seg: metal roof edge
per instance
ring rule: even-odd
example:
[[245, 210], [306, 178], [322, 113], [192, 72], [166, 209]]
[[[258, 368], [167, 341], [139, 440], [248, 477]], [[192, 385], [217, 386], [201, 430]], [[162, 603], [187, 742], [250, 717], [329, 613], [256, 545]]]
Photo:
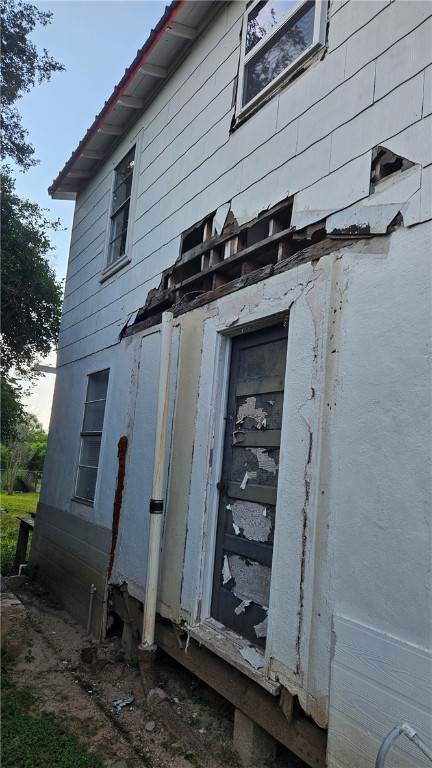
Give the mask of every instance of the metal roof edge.
[[114, 108], [140, 68], [157, 44], [178, 13], [188, 0], [173, 0], [168, 7], [167, 5], [163, 15], [143, 46], [138, 52], [131, 65], [126, 70], [121, 80], [99, 113], [81, 141], [52, 184], [48, 189], [48, 193], [55, 199], [75, 199], [75, 192], [60, 191], [60, 186], [98, 130]]

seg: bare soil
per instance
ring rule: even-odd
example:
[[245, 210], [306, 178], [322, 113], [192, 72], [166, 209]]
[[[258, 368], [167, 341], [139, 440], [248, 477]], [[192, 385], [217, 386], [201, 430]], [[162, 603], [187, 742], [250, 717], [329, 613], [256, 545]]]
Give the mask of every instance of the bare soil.
[[[3, 662], [8, 673], [18, 685], [31, 685], [39, 691], [43, 710], [66, 716], [69, 727], [90, 750], [103, 758], [108, 768], [233, 768], [242, 765], [232, 746], [234, 708], [230, 704], [194, 676], [163, 653], [158, 657], [152, 679], [142, 681], [138, 664], [122, 658], [119, 638], [113, 637], [101, 643], [94, 642], [77, 623], [34, 583], [9, 578], [7, 587], [16, 594], [26, 608], [25, 639], [18, 654], [13, 660], [6, 655]], [[282, 749], [274, 768], [300, 768], [305, 764]], [[112, 702], [132, 698], [133, 702], [119, 709]]]

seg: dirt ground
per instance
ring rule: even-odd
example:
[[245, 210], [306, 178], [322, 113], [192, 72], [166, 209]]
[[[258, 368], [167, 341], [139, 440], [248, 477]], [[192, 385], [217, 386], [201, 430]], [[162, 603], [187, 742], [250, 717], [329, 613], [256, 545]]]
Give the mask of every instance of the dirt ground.
[[[137, 663], [127, 662], [122, 657], [119, 638], [114, 637], [98, 644], [86, 636], [84, 630], [47, 595], [31, 582], [10, 579], [5, 582], [26, 608], [25, 629], [18, 654], [12, 659], [6, 654], [3, 663], [8, 673], [18, 685], [32, 685], [40, 692], [43, 710], [66, 716], [69, 726], [89, 748], [103, 758], [109, 768], [220, 768], [241, 766], [232, 744], [234, 710], [232, 706], [194, 676], [163, 653], [158, 658], [152, 679], [142, 682]], [[306, 768], [303, 763], [282, 749], [271, 768]], [[132, 698], [133, 702], [117, 710], [112, 701]]]

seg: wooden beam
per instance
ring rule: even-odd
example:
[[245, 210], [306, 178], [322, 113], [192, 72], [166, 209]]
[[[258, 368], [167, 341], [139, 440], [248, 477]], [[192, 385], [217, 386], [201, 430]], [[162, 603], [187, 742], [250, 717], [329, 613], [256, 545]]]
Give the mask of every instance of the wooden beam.
[[191, 40], [195, 38], [197, 34], [197, 30], [195, 28], [181, 24], [177, 22], [171, 22], [171, 24], [167, 27], [166, 32], [175, 36]]
[[292, 712], [290, 705], [292, 698], [287, 690], [282, 701], [266, 691], [259, 685], [191, 638], [186, 651], [180, 647], [172, 627], [159, 621], [156, 625], [156, 642], [166, 653], [183, 665], [268, 732], [272, 736], [303, 760], [312, 768], [326, 768], [326, 733], [304, 717], [296, 717], [291, 720]]
[[139, 70], [142, 74], [152, 76], [158, 78], [165, 78], [167, 74], [167, 68], [158, 66], [147, 62], [142, 64]]
[[144, 100], [137, 98], [129, 96], [124, 95], [119, 98], [117, 103], [122, 106], [134, 109], [142, 109], [145, 104]]
[[98, 132], [105, 134], [114, 135], [120, 135], [123, 133], [124, 129], [123, 127], [110, 124], [106, 123], [104, 123], [98, 128]]

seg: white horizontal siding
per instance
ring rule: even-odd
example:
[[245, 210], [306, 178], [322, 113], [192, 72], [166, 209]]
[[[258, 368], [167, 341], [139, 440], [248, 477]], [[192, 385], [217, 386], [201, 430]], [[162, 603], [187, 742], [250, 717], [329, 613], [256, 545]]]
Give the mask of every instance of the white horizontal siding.
[[367, 2], [359, 0], [354, 0], [354, 7], [352, 3], [345, 3], [343, 7], [338, 9], [340, 12], [336, 15], [332, 12], [329, 34], [329, 49], [332, 51], [340, 46], [353, 35], [356, 31], [361, 29], [382, 12], [392, 0], [367, 0]]
[[[341, 616], [334, 616], [335, 649], [331, 676], [328, 763], [330, 768], [342, 766], [349, 768], [373, 768], [380, 744], [389, 731], [397, 724], [407, 722], [415, 728], [425, 741], [429, 741], [432, 730], [432, 721], [430, 705], [432, 694], [431, 678], [432, 660], [431, 654], [416, 646], [402, 642], [388, 634], [380, 632]], [[428, 759], [402, 735], [392, 747], [388, 757], [388, 763], [396, 768], [412, 768], [429, 765]]]
[[[429, 0], [417, 0], [413, 2], [406, 2], [402, 0], [395, 0], [369, 23], [361, 29], [350, 39], [347, 51], [345, 76], [349, 77], [407, 35], [432, 14], [432, 7]], [[366, 5], [370, 3], [359, 3], [354, 0], [347, 7], [347, 12], [356, 13], [358, 5]]]
[[[68, 359], [92, 348], [90, 339], [113, 338], [122, 317], [144, 305], [148, 289], [159, 284], [159, 273], [177, 259], [181, 232], [230, 199], [237, 218], [251, 218], [262, 209], [294, 193], [296, 222], [313, 219], [312, 211], [328, 212], [346, 207], [369, 194], [370, 149], [385, 142], [405, 156], [410, 145], [410, 159], [422, 164], [429, 162], [428, 127], [419, 122], [422, 115], [431, 113], [431, 66], [423, 74], [428, 55], [426, 17], [431, 12], [430, 3], [332, 3], [329, 30], [329, 52], [230, 135], [233, 92], [239, 57], [239, 35], [244, 4], [236, 1], [220, 11], [142, 117], [79, 198], [75, 214], [61, 341], [68, 345]], [[136, 160], [137, 192], [134, 219], [130, 226], [131, 263], [103, 284], [99, 283], [103, 263], [113, 169], [140, 134], [141, 151]], [[427, 206], [427, 193], [417, 201], [423, 216]], [[86, 342], [73, 349], [81, 337]], [[110, 334], [103, 325], [114, 325]]]
[[[359, 155], [379, 144], [382, 144], [421, 118], [423, 99], [424, 71], [399, 87], [347, 124], [337, 129], [333, 134], [331, 166], [332, 171], [342, 166], [354, 156]], [[416, 150], [413, 146], [411, 153]]]

